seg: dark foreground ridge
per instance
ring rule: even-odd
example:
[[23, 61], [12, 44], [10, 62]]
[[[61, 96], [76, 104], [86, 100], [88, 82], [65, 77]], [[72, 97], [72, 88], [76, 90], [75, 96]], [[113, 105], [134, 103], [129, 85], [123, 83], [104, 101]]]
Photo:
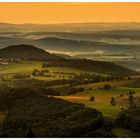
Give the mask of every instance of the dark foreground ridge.
[[52, 97], [42, 96], [41, 93], [35, 91], [30, 89], [11, 89], [11, 90], [6, 93], [7, 94], [0, 95], [0, 108], [1, 110], [9, 112], [3, 124], [1, 133], [1, 137], [88, 137], [90, 136], [95, 137], [99, 137], [99, 133], [101, 138], [102, 137], [112, 137], [111, 133], [107, 132], [102, 128], [103, 124], [103, 118], [102, 114], [98, 111], [94, 109], [90, 109], [85, 107], [84, 105], [75, 103], [71, 103], [67, 101], [59, 99], [56, 99]]

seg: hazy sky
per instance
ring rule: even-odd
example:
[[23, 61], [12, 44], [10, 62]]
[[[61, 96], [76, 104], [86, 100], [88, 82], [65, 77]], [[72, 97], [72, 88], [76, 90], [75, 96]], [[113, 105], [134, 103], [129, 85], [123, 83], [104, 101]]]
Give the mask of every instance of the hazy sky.
[[48, 3], [50, 2], [42, 3], [16, 3], [18, 2], [12, 3], [4, 3], [0, 2], [0, 22], [17, 23], [39, 23], [43, 24], [47, 23], [62, 23], [83, 22], [132, 22], [130, 21], [136, 22], [140, 22], [140, 2], [138, 3], [94, 3]]

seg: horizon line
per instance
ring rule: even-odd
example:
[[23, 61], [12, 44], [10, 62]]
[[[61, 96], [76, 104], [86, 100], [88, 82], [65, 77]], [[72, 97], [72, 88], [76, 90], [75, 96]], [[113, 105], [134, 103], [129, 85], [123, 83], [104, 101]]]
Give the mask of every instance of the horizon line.
[[23, 23], [16, 23], [4, 22], [0, 22], [0, 24], [6, 24], [21, 25], [31, 24], [38, 25], [52, 25], [67, 24], [94, 24], [94, 23], [98, 24], [99, 23], [109, 24], [113, 23], [111, 24], [116, 23], [140, 23], [140, 21], [112, 21], [114, 22], [108, 21], [94, 21], [96, 22], [92, 21], [90, 22], [65, 22], [51, 23], [29, 23], [31, 22]]

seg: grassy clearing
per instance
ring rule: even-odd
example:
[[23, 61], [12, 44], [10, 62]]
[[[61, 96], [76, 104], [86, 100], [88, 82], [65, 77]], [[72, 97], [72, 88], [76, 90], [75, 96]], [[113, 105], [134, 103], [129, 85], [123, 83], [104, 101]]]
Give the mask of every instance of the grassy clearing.
[[84, 85], [80, 85], [80, 87], [89, 88], [101, 88], [106, 84], [108, 84], [112, 86], [113, 87], [121, 87], [134, 88], [132, 87], [137, 88], [134, 86], [135, 85], [133, 84], [137, 82], [137, 86], [139, 84], [139, 88], [140, 86], [140, 85], [138, 82], [138, 78], [136, 76], [134, 79], [130, 80], [125, 79], [123, 80], [118, 80], [106, 81], [97, 83], [93, 83]]
[[45, 68], [47, 69], [51, 72], [62, 72], [71, 73], [80, 74], [81, 72], [85, 72], [85, 71], [72, 68], [64, 67], [48, 67], [50, 68]]
[[63, 99], [66, 100], [67, 100], [71, 102], [80, 103], [84, 104], [86, 107], [94, 108], [102, 112], [104, 116], [110, 119], [115, 119], [120, 111], [120, 109], [112, 106], [111, 107], [110, 103], [109, 103], [102, 101], [98, 101], [98, 100], [93, 102], [89, 101], [89, 97], [84, 99], [85, 98], [81, 98], [75, 97], [77, 98], [71, 97], [71, 98], [67, 96], [66, 97], [62, 96], [64, 97], [60, 96], [62, 97], [58, 97]]
[[94, 72], [90, 72], [78, 69], [67, 67], [48, 67], [50, 68], [45, 68], [52, 72], [61, 72], [72, 73], [80, 75], [78, 74], [83, 73], [85, 73], [97, 75], [106, 76], [110, 76], [107, 74], [100, 73]]
[[[28, 61], [24, 61], [20, 63], [14, 63], [7, 65], [0, 66], [0, 74], [13, 73], [25, 73], [32, 74], [33, 70], [36, 69], [40, 70], [43, 69], [42, 66], [42, 62]], [[69, 73], [80, 74], [80, 73], [85, 71], [69, 68], [56, 67], [54, 68], [44, 68], [47, 69], [51, 72], [49, 73], [58, 72], [62, 72]], [[54, 78], [53, 76], [51, 77], [30, 77], [32, 78], [40, 80], [48, 80], [46, 81], [61, 79], [69, 79], [70, 75], [62, 74], [56, 74]]]
[[[73, 78], [75, 74], [76, 75], [80, 75], [81, 73], [85, 73], [94, 74], [98, 75], [100, 73], [93, 73], [77, 69], [66, 67], [56, 67], [42, 68], [42, 62], [36, 61], [23, 61], [20, 63], [13, 63], [6, 65], [1, 65], [0, 68], [0, 74], [4, 74], [9, 73], [7, 74], [14, 73], [23, 73], [32, 74], [32, 73], [34, 69], [43, 70], [41, 69], [49, 70], [50, 73], [53, 74], [52, 76], [48, 77], [38, 76], [40, 77], [30, 77], [32, 78], [40, 80], [50, 81], [52, 80], [69, 79]], [[9, 76], [5, 78], [8, 78], [9, 80], [13, 77], [9, 75], [7, 75]], [[53, 73], [56, 72], [55, 74]]]
[[41, 69], [42, 63], [43, 62], [33, 62], [35, 61], [29, 62], [24, 62], [26, 61], [20, 63], [16, 63], [10, 64], [4, 66], [0, 66], [0, 74], [7, 73], [33, 73], [31, 72], [35, 69]]
[[[122, 92], [125, 95], [127, 95], [128, 92], [132, 90], [136, 90], [134, 91], [138, 94], [140, 94], [140, 87], [139, 89], [137, 88], [113, 88], [108, 90], [102, 89], [95, 89], [89, 90], [87, 89], [83, 92], [78, 93], [78, 94], [67, 96], [62, 96], [58, 97], [72, 102], [81, 103], [88, 107], [93, 108], [95, 108], [103, 113], [104, 116], [109, 118], [111, 119], [115, 119], [120, 111], [121, 111], [121, 107], [117, 105], [116, 107], [115, 105], [115, 107], [110, 104], [111, 98], [114, 97], [118, 99], [119, 100], [121, 100], [122, 99], [118, 97]], [[93, 102], [89, 101], [90, 96], [94, 96], [95, 97], [95, 101]]]
[[[35, 79], [47, 81], [57, 80], [61, 80], [63, 78], [55, 77], [32, 77], [30, 78]], [[69, 79], [69, 78], [65, 76], [65, 79]]]

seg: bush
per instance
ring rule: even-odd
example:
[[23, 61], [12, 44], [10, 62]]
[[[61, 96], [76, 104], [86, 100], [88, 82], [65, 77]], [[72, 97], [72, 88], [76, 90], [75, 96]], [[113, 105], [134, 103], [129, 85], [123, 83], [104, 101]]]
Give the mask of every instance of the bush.
[[111, 102], [110, 102], [112, 106], [115, 106], [116, 104], [115, 98], [113, 96], [111, 99]]
[[89, 100], [92, 102], [95, 101], [95, 97], [94, 96], [90, 96]]
[[111, 85], [107, 84], [105, 84], [103, 88], [107, 90], [110, 89], [111, 89]]

